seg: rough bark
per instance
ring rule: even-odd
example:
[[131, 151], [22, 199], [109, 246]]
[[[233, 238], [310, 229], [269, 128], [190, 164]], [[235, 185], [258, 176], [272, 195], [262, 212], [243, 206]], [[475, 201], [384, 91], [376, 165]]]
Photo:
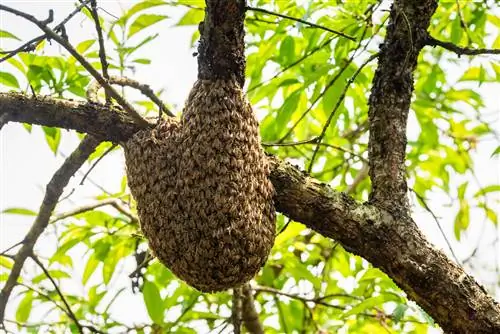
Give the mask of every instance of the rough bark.
[[198, 75], [199, 79], [223, 80], [234, 79], [243, 87], [244, 83], [246, 61], [244, 53], [244, 26], [245, 0], [234, 0], [228, 1], [210, 0], [206, 0], [205, 19], [199, 26], [201, 36], [198, 49]]
[[418, 55], [420, 51], [425, 45], [427, 37], [427, 29], [431, 18], [437, 6], [437, 1], [433, 0], [418, 1], [408, 0], [400, 0], [393, 3], [390, 13], [390, 19], [385, 40], [380, 49], [379, 63], [374, 78], [369, 103], [370, 136], [369, 141], [369, 157], [370, 167], [369, 171], [372, 184], [371, 202], [380, 206], [391, 212], [406, 214], [408, 206], [407, 197], [407, 187], [405, 176], [406, 127], [413, 89], [413, 72], [416, 68]]
[[[393, 216], [388, 212], [374, 205], [358, 203], [347, 195], [335, 191], [328, 186], [320, 183], [293, 166], [274, 157], [269, 157], [272, 168], [271, 179], [276, 190], [275, 203], [276, 209], [294, 220], [302, 223], [325, 236], [339, 241], [350, 251], [363, 257], [385, 272], [414, 300], [441, 325], [444, 330], [451, 333], [500, 333], [500, 307], [473, 278], [468, 275], [441, 252], [430, 245], [418, 230], [410, 217], [402, 215]], [[141, 128], [134, 124], [119, 111], [96, 105], [97, 111], [90, 111], [90, 107], [70, 101], [66, 104], [51, 98], [43, 99], [44, 103], [40, 103], [40, 99], [27, 97], [20, 99], [18, 94], [0, 93], [0, 118], [7, 114], [10, 121], [74, 129], [98, 136], [105, 135], [104, 139], [118, 143]], [[71, 117], [74, 112], [79, 117]], [[57, 107], [49, 106], [56, 102]]]

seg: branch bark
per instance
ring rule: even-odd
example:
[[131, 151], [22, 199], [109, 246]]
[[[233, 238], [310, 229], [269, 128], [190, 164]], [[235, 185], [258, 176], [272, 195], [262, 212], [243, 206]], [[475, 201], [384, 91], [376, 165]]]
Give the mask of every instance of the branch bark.
[[[366, 259], [389, 275], [401, 288], [441, 325], [445, 331], [455, 333], [500, 333], [500, 307], [475, 280], [426, 241], [412, 220], [406, 215], [394, 215], [374, 205], [358, 203], [346, 194], [336, 192], [328, 186], [320, 183], [295, 167], [272, 156], [270, 160], [272, 170], [271, 179], [276, 190], [275, 203], [276, 209], [292, 219], [302, 223], [326, 237], [335, 239], [343, 244], [346, 249]], [[6, 113], [11, 121], [73, 129], [96, 135], [103, 135], [102, 139], [120, 143], [141, 129], [118, 110], [95, 104], [91, 105], [72, 101], [65, 101], [48, 98], [22, 97], [18, 94], [0, 93], [0, 118]]]
[[16, 284], [23, 266], [27, 257], [32, 256], [34, 245], [47, 226], [52, 213], [65, 187], [68, 183], [70, 179], [86, 160], [99, 144], [99, 140], [91, 136], [86, 136], [80, 143], [76, 150], [67, 158], [63, 164], [57, 171], [47, 185], [45, 195], [37, 217], [31, 228], [22, 243], [22, 246], [14, 258], [14, 265], [5, 284], [0, 293], [0, 325], [3, 324], [5, 308], [11, 293]]
[[390, 19], [385, 40], [381, 47], [378, 67], [374, 76], [372, 89], [369, 101], [369, 158], [370, 164], [369, 173], [372, 184], [372, 192], [370, 196], [370, 201], [391, 212], [406, 215], [408, 210], [407, 186], [405, 176], [406, 127], [413, 89], [413, 72], [416, 68], [419, 52], [425, 46], [430, 19], [437, 7], [437, 1], [433, 0], [418, 1], [406, 0], [400, 0], [393, 3], [390, 13]]

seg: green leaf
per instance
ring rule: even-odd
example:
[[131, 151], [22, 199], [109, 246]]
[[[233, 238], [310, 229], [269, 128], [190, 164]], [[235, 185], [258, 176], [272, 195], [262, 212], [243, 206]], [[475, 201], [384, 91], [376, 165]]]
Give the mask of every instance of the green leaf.
[[1, 71], [0, 72], [0, 84], [4, 85], [9, 87], [18, 88], [20, 87], [18, 82], [15, 76], [7, 72]]
[[479, 190], [474, 196], [476, 198], [480, 196], [482, 196], [488, 193], [492, 192], [496, 192], [500, 191], [500, 185], [489, 185], [491, 186], [487, 186]]
[[391, 301], [396, 301], [401, 302], [401, 297], [391, 293], [386, 294], [367, 298], [348, 311], [343, 313], [342, 317], [346, 318], [346, 317], [357, 314], [361, 313], [366, 310], [373, 308], [377, 306], [381, 306], [385, 303]]
[[0, 38], [6, 38], [15, 39], [19, 41], [22, 40], [20, 39], [16, 36], [13, 34], [9, 32], [4, 30], [0, 30]]
[[28, 291], [20, 302], [17, 309], [15, 317], [17, 322], [21, 323], [25, 323], [28, 319], [31, 312], [32, 307], [33, 303], [33, 293], [32, 291]]
[[138, 3], [132, 7], [127, 11], [127, 16], [130, 17], [135, 14], [146, 9], [151, 8], [157, 6], [165, 5], [167, 4], [165, 1], [161, 0], [149, 0], [147, 1], [142, 1]]
[[14, 214], [21, 215], [36, 216], [37, 214], [37, 212], [24, 208], [10, 208], [3, 210], [2, 213], [7, 214]]
[[456, 216], [454, 224], [454, 233], [457, 240], [460, 240], [461, 236], [461, 232], [465, 230], [469, 226], [470, 220], [470, 207], [467, 201], [461, 199], [460, 204], [460, 208]]
[[152, 282], [145, 280], [142, 291], [148, 314], [155, 324], [163, 324], [164, 310], [163, 301], [161, 297], [160, 293], [156, 285]]
[[1, 266], [8, 269], [12, 269], [12, 268], [14, 261], [11, 259], [4, 256], [0, 256], [0, 266]]
[[149, 59], [141, 58], [137, 58], [139, 59], [135, 59], [131, 61], [135, 63], [143, 64], [147, 65], [151, 63], [151, 60]]
[[96, 41], [95, 39], [91, 39], [89, 40], [83, 41], [79, 43], [76, 47], [76, 49], [80, 54], [84, 54]]
[[393, 315], [393, 319], [397, 324], [403, 318], [405, 313], [408, 309], [409, 307], [405, 304], [398, 304], [398, 305], [393, 312], [392, 317]]
[[127, 37], [131, 37], [132, 36], [143, 29], [148, 27], [167, 18], [168, 17], [164, 15], [146, 14], [142, 14], [134, 21], [130, 27], [129, 32]]
[[94, 255], [91, 255], [88, 260], [84, 270], [82, 281], [83, 284], [85, 285], [89, 279], [96, 269], [99, 263], [99, 262]]
[[45, 134], [45, 138], [47, 143], [54, 154], [56, 154], [60, 143], [61, 137], [61, 130], [57, 128], [43, 126], [42, 128]]
[[191, 25], [196, 25], [203, 21], [204, 17], [204, 11], [198, 9], [192, 8], [181, 18], [177, 24], [178, 26]]
[[499, 155], [500, 153], [500, 146], [498, 146], [492, 153], [490, 157], [492, 157], [496, 155]]
[[[55, 279], [71, 278], [71, 276], [67, 273], [61, 270], [50, 270], [49, 273], [52, 278]], [[48, 276], [44, 273], [41, 274], [37, 276], [32, 279], [32, 283], [37, 284], [48, 278]]]

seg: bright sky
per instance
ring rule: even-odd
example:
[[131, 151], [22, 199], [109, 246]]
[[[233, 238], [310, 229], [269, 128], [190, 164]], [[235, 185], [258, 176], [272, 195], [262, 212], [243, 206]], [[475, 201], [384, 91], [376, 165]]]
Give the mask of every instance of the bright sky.
[[[21, 125], [10, 123], [0, 131], [0, 211], [10, 207], [22, 207], [37, 211], [43, 197], [45, 185], [62, 162], [78, 143], [75, 135], [65, 132], [58, 156], [54, 156], [45, 142], [41, 129], [37, 128], [30, 134]], [[173, 27], [174, 19], [160, 22], [152, 29], [161, 33], [158, 38], [143, 49], [142, 57], [152, 59], [151, 66], [141, 66], [136, 73], [127, 74], [140, 82], [147, 83], [155, 89], [165, 88], [164, 100], [176, 106], [175, 111], [180, 109], [196, 77], [197, 64], [190, 46], [191, 36], [196, 27]], [[116, 152], [105, 158], [91, 174], [85, 185], [79, 186], [82, 175], [78, 173], [66, 190], [66, 194], [75, 189], [73, 195], [58, 206], [57, 211], [62, 212], [72, 207], [90, 202], [100, 192], [91, 182], [97, 183], [112, 192], [119, 189], [124, 166], [121, 152]], [[485, 227], [474, 227], [471, 232], [464, 235], [461, 244], [454, 241], [452, 224], [457, 207], [443, 207], [449, 200], [444, 196], [434, 196], [429, 203], [440, 215], [442, 224], [458, 257], [462, 259], [468, 256], [480, 241], [486, 246], [499, 236], [497, 231], [479, 215], [474, 216], [471, 222]], [[55, 22], [61, 21], [74, 7], [72, 1], [3, 1], [4, 4], [29, 13], [40, 19], [47, 18], [49, 8], [54, 10]], [[22, 240], [33, 221], [32, 217], [0, 214], [0, 251]], [[498, 160], [492, 160], [488, 157], [495, 148], [494, 144], [487, 144], [476, 153], [476, 168], [482, 185], [498, 183], [500, 179]], [[117, 319], [138, 323], [149, 321], [144, 309], [137, 309], [143, 305], [140, 295], [123, 294], [116, 306]], [[39, 35], [40, 31], [30, 23], [12, 15], [0, 11], [0, 29], [13, 33], [24, 41]], [[414, 213], [417, 222], [432, 242], [449, 254], [448, 249], [431, 216], [420, 209]], [[94, 26], [78, 15], [66, 27], [72, 43], [95, 37]], [[476, 89], [485, 96], [489, 114], [500, 114], [500, 103], [498, 97], [499, 86], [484, 85]], [[51, 227], [38, 242], [35, 249], [42, 254], [49, 255], [54, 251], [54, 231]], [[119, 16], [122, 8], [130, 7], [134, 2], [109, 0], [98, 2], [107, 12]], [[493, 261], [500, 261], [498, 242], [496, 247], [484, 247], [483, 262], [493, 266]], [[123, 276], [115, 274], [112, 285], [116, 289], [130, 284]], [[485, 282], [497, 279], [479, 268], [475, 268], [475, 275]], [[15, 41], [0, 39], [1, 49], [11, 49], [18, 45]], [[174, 18], [179, 16], [179, 10], [163, 7], [161, 11]], [[85, 293], [84, 288], [72, 283], [64, 288]], [[132, 266], [129, 262], [122, 267], [125, 276], [132, 271]], [[82, 275], [84, 263], [75, 266], [75, 275]], [[9, 304], [8, 317], [12, 319], [16, 304]], [[27, 263], [24, 268], [26, 273], [37, 268], [31, 263]], [[0, 71], [12, 71], [11, 66], [1, 63]], [[51, 54], [58, 54], [61, 48], [54, 46], [49, 49]], [[416, 121], [411, 118], [409, 126], [410, 133]], [[127, 305], [134, 305], [133, 318]], [[500, 123], [496, 116], [496, 129], [500, 132]], [[495, 293], [500, 300], [500, 288]], [[88, 164], [83, 170], [88, 170]]]

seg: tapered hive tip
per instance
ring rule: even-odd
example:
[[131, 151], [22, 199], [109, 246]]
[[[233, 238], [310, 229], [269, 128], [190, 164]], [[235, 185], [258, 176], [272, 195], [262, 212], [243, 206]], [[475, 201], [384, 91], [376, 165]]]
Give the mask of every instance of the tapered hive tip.
[[124, 145], [129, 186], [136, 201], [142, 230], [156, 256], [181, 279], [201, 291], [208, 292], [222, 291], [243, 284], [255, 276], [264, 264], [274, 243], [275, 223], [275, 213], [272, 198], [274, 190], [268, 178], [269, 168], [266, 158], [261, 148], [257, 121], [250, 106], [237, 83], [230, 81], [212, 81], [200, 80], [194, 85], [187, 101], [181, 122], [163, 122], [153, 129], [140, 132]]

